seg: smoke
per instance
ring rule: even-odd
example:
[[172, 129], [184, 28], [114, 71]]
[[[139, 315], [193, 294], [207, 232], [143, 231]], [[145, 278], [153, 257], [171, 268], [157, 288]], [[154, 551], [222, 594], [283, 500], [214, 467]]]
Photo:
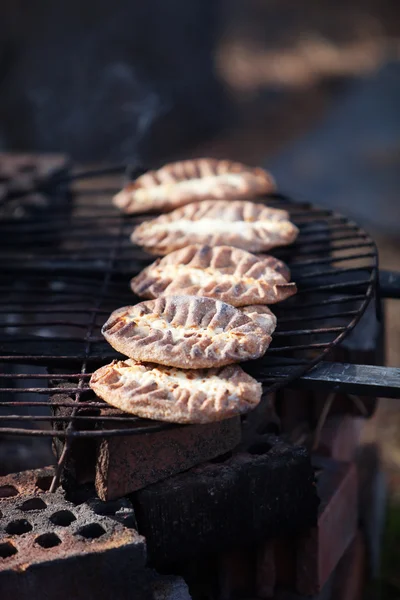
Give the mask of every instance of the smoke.
[[26, 95], [32, 117], [33, 139], [44, 149], [66, 148], [78, 159], [94, 159], [104, 157], [110, 160], [138, 158], [142, 148], [146, 146], [151, 130], [155, 123], [171, 109], [172, 104], [167, 94], [155, 89], [155, 85], [140, 79], [134, 67], [126, 62], [116, 62], [107, 65], [95, 74], [89, 72], [86, 77], [76, 74], [70, 85], [61, 79], [51, 87], [33, 82], [28, 87]]
[[81, 161], [143, 159], [147, 160], [173, 152], [217, 127], [224, 113], [221, 88], [212, 69], [216, 21], [216, 6], [212, 0], [197, 0], [189, 3], [185, 0], [152, 0], [140, 3], [118, 0], [110, 3], [105, 0], [46, 2], [39, 11], [39, 0], [33, 0], [19, 16], [15, 52], [3, 78], [0, 75], [0, 112], [3, 130], [4, 147], [47, 152], [62, 151]]

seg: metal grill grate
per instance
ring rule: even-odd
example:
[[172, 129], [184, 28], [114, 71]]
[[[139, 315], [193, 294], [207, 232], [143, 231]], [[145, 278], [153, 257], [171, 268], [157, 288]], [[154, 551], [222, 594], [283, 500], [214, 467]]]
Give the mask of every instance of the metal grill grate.
[[[133, 228], [142, 218], [122, 216], [111, 204], [111, 197], [123, 183], [121, 176], [102, 178], [93, 174], [92, 178], [77, 181], [68, 204], [55, 206], [39, 219], [25, 219], [20, 221], [4, 220], [0, 221], [0, 244], [3, 260], [3, 276], [0, 285], [0, 361], [4, 366], [0, 381], [1, 407], [0, 434], [51, 436], [66, 438], [124, 435], [167, 428], [169, 424], [145, 421], [116, 411], [97, 399], [88, 387], [89, 375], [100, 365], [120, 357], [103, 339], [99, 330], [112, 310], [138, 301], [130, 291], [128, 280], [154, 259], [130, 243], [129, 236]], [[354, 223], [328, 210], [316, 208], [307, 203], [295, 203], [282, 196], [272, 196], [261, 200], [274, 207], [287, 209], [301, 232], [297, 241], [289, 248], [278, 249], [272, 253], [287, 262], [299, 289], [296, 296], [272, 308], [278, 317], [278, 326], [271, 346], [263, 358], [242, 366], [263, 383], [265, 394], [275, 390], [304, 373], [324, 358], [331, 348], [339, 343], [358, 321], [374, 292], [377, 269], [377, 256], [374, 241]], [[277, 375], [279, 365], [286, 368], [282, 376]]]

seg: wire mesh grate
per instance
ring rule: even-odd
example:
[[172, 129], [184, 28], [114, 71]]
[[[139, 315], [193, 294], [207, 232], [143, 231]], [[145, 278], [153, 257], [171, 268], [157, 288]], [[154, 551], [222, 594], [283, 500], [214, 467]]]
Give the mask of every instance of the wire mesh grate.
[[[131, 244], [129, 237], [135, 225], [145, 217], [128, 217], [120, 214], [111, 204], [111, 197], [124, 183], [120, 176], [96, 177], [95, 172], [90, 179], [77, 180], [68, 203], [55, 203], [40, 219], [28, 218], [16, 222], [10, 219], [0, 220], [0, 243], [3, 259], [3, 276], [0, 285], [0, 362], [3, 366], [0, 378], [1, 409], [0, 418], [0, 434], [51, 436], [70, 439], [78, 437], [99, 437], [161, 430], [174, 425], [143, 420], [113, 409], [98, 399], [88, 387], [89, 377], [96, 368], [121, 356], [106, 343], [101, 334], [101, 327], [111, 312], [118, 307], [137, 302], [129, 287], [129, 280], [155, 258]], [[262, 383], [265, 393], [278, 389], [305, 372], [325, 357], [329, 350], [339, 343], [357, 323], [374, 292], [377, 269], [377, 256], [374, 241], [354, 223], [342, 216], [304, 202], [298, 203], [277, 195], [256, 200], [274, 207], [287, 209], [300, 231], [299, 239], [291, 247], [278, 249], [271, 253], [288, 263], [299, 291], [297, 295], [272, 308], [279, 320], [272, 344], [263, 358], [241, 365]], [[290, 365], [284, 376], [271, 375], [273, 367]]]

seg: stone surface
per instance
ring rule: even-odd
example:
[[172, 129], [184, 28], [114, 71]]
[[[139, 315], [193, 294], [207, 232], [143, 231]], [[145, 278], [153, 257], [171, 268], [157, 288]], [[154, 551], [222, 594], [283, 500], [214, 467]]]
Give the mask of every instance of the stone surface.
[[153, 433], [122, 437], [114, 437], [103, 440], [99, 446], [96, 467], [96, 489], [100, 498], [108, 500], [123, 496], [199, 464], [222, 455], [230, 451], [239, 444], [241, 434], [239, 417], [228, 420], [199, 426], [192, 425]]

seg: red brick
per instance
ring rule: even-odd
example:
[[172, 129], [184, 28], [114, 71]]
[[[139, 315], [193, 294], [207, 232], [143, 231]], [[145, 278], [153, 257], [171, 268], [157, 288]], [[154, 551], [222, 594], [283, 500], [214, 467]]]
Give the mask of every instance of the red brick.
[[0, 477], [0, 501], [3, 499], [15, 497], [18, 495], [23, 494], [33, 496], [39, 495], [49, 490], [54, 474], [54, 466], [49, 466], [44, 468], [14, 473]]
[[344, 463], [318, 457], [314, 459], [316, 468], [322, 470], [318, 482], [318, 493], [321, 501], [319, 509], [318, 524], [316, 528], [312, 528], [304, 535], [298, 539], [297, 550], [296, 587], [299, 594], [309, 595], [319, 593], [333, 571], [356, 534], [358, 517], [358, 497], [357, 474], [354, 463]]
[[239, 416], [225, 421], [203, 425], [190, 425], [174, 429], [145, 434], [104, 439], [99, 446], [96, 469], [96, 490], [101, 500], [111, 500], [141, 489], [170, 476], [187, 470], [194, 466], [222, 455], [230, 451], [239, 444], [241, 433]]
[[339, 598], [342, 600], [362, 600], [366, 578], [366, 550], [362, 534], [359, 531], [339, 563], [335, 574], [335, 578], [333, 584], [332, 599]]
[[349, 415], [340, 415], [328, 418], [321, 432], [317, 454], [329, 457], [339, 461], [348, 462], [354, 460], [355, 455], [359, 440], [362, 424], [362, 420], [353, 417]]

